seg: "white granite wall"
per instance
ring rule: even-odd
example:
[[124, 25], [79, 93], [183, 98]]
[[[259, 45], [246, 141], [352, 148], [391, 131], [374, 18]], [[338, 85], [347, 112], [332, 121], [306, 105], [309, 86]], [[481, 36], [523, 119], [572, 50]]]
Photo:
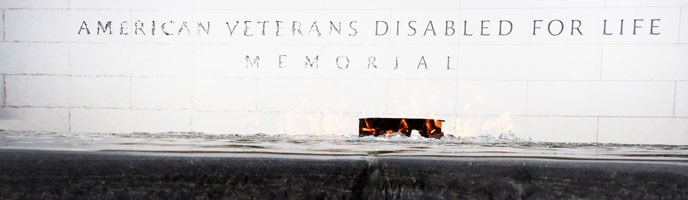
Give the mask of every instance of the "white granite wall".
[[[507, 133], [539, 141], [663, 144], [688, 144], [688, 0], [597, 0], [561, 1], [525, 0], [426, 0], [422, 1], [364, 0], [268, 0], [246, 1], [198, 0], [0, 0], [1, 21], [0, 44], [0, 129], [65, 132], [145, 132], [190, 131], [211, 133], [324, 134], [357, 134], [358, 117], [434, 117], [446, 120], [444, 130], [448, 134], [467, 136]], [[513, 30], [507, 35], [499, 36], [499, 20], [510, 20]], [[389, 24], [388, 34], [376, 36], [376, 21], [385, 21]], [[329, 21], [342, 22], [342, 34], [333, 34]], [[294, 35], [292, 21], [301, 23], [303, 35]], [[415, 21], [417, 34], [409, 37], [408, 21]], [[208, 34], [197, 28], [198, 22], [211, 23]], [[112, 22], [109, 30], [98, 29], [98, 22]], [[426, 30], [428, 21], [433, 21], [436, 36]], [[259, 56], [258, 66], [247, 64], [246, 55], [252, 61]], [[445, 27], [448, 20], [454, 22], [452, 35]], [[282, 33], [278, 33], [275, 21], [283, 21]], [[311, 30], [313, 21], [317, 21], [319, 34]], [[396, 21], [400, 21], [400, 33], [396, 35]], [[229, 29], [236, 23], [238, 28], [230, 35]], [[185, 20], [190, 28], [179, 30]], [[622, 18], [624, 34], [619, 33]], [[263, 36], [262, 25], [267, 27]]]

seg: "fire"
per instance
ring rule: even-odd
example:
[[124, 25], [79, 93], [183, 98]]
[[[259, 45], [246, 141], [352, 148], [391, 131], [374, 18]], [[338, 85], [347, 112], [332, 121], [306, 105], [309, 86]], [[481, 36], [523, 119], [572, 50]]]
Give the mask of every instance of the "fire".
[[399, 123], [398, 128], [394, 129], [390, 129], [378, 128], [372, 127], [371, 124], [368, 119], [363, 119], [363, 121], [365, 125], [365, 127], [361, 127], [361, 131], [368, 132], [374, 136], [380, 135], [384, 134], [386, 136], [390, 136], [396, 133], [399, 133], [407, 135], [410, 133], [408, 124], [405, 119], [401, 119]]
[[424, 137], [440, 138], [445, 134], [442, 133], [441, 126], [442, 120], [434, 119], [421, 119], [399, 118], [361, 118], [359, 121], [359, 136], [373, 136], [384, 135], [388, 137], [397, 134], [402, 134], [406, 136], [411, 136], [411, 130], [417, 130]]
[[407, 123], [405, 119], [402, 119], [399, 125], [399, 130], [398, 128], [397, 132], [402, 133], [408, 132], [408, 130], [409, 128]]
[[436, 128], [440, 128], [441, 130], [442, 126], [442, 120], [437, 119], [433, 119], [434, 123]]
[[375, 137], [377, 134], [377, 133], [375, 129], [373, 128], [371, 128], [370, 124], [367, 119], [364, 119], [365, 125], [367, 127], [362, 128], [362, 131], [371, 132]]
[[430, 121], [430, 119], [426, 119], [428, 120], [425, 120], [425, 126], [427, 130], [427, 133], [432, 133], [432, 132], [434, 129]]
[[508, 133], [513, 132], [515, 128], [510, 114], [506, 112], [497, 117], [469, 117], [465, 119], [455, 119], [455, 124], [457, 128], [457, 132], [458, 136], [467, 137], [473, 137], [481, 135], [498, 135], [504, 133]]
[[392, 136], [395, 132], [392, 130], [387, 130], [385, 134], [386, 137], [388, 137]]

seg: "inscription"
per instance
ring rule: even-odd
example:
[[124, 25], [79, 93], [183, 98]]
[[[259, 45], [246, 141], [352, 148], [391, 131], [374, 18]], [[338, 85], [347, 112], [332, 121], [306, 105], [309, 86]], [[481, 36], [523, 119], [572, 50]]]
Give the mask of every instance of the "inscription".
[[[376, 36], [414, 36], [437, 37], [453, 37], [457, 36], [472, 37], [508, 36], [514, 33], [515, 26], [513, 21], [508, 19], [492, 20], [485, 19], [472, 21], [465, 20], [458, 22], [453, 20], [437, 21], [418, 21], [414, 20], [406, 21], [391, 21], [377, 20], [373, 22], [345, 21], [300, 21], [238, 20], [221, 22], [205, 21], [145, 21], [137, 20], [133, 22], [127, 21], [91, 21], [81, 20], [77, 35], [118, 35], [125, 36], [129, 35], [154, 36], [158, 35], [173, 36], [193, 36], [219, 34], [230, 37], [280, 37], [291, 36], [314, 37], [355, 37], [361, 34], [368, 34]], [[583, 36], [589, 34], [614, 35], [661, 35], [661, 18], [634, 18], [613, 20], [603, 19], [601, 25], [601, 32], [593, 33], [587, 32], [592, 26], [579, 19], [564, 20], [560, 19], [545, 20], [537, 19], [530, 21], [530, 29], [533, 36], [545, 35], [554, 36], [566, 35], [577, 36]], [[371, 33], [361, 33], [361, 26], [370, 26]]]

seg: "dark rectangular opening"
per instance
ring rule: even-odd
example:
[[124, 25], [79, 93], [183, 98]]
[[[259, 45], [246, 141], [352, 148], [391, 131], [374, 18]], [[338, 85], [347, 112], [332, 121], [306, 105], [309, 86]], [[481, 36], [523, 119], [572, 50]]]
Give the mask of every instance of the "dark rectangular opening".
[[399, 133], [410, 137], [413, 130], [418, 131], [421, 136], [428, 138], [440, 138], [444, 135], [441, 129], [443, 120], [437, 119], [407, 118], [359, 118], [359, 137], [384, 135], [388, 136], [395, 133]]

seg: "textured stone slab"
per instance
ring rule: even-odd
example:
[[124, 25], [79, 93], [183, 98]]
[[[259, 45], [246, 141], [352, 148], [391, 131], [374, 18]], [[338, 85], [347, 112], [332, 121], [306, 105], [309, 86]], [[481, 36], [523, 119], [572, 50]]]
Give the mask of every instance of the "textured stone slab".
[[420, 157], [324, 156], [246, 154], [202, 154], [95, 152], [80, 152], [17, 150], [0, 150], [0, 199], [54, 199], [58, 198], [135, 199], [202, 199], [206, 198], [249, 199], [435, 199], [443, 198], [454, 199], [605, 199], [611, 198], [632, 199], [684, 199], [688, 197], [688, 164], [680, 162], [645, 161], [579, 160], [479, 157], [426, 158]]

